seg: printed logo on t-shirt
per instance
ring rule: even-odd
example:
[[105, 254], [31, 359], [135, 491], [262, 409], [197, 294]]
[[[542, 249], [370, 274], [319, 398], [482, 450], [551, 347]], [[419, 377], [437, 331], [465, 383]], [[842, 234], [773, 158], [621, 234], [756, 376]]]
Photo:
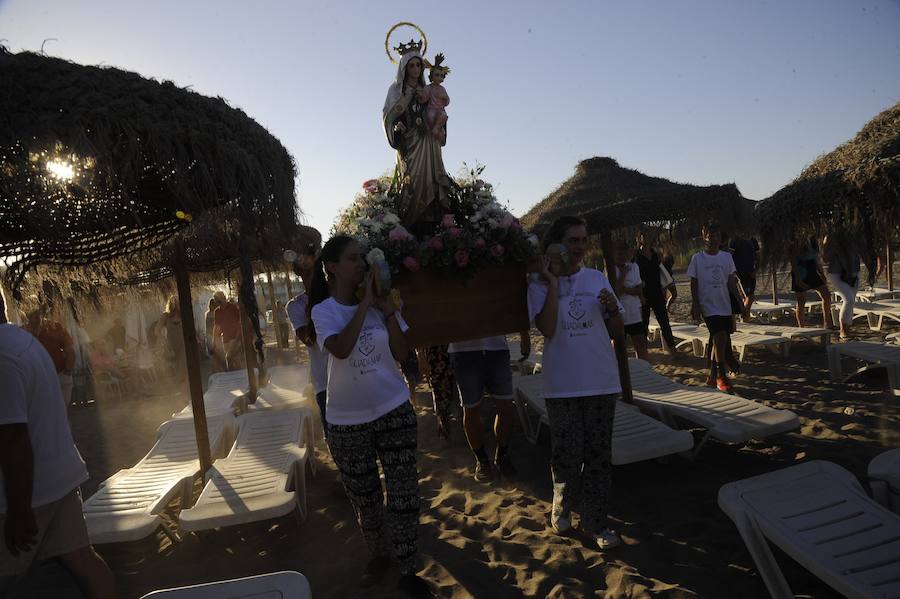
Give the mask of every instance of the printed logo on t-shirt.
[[569, 302], [567, 311], [563, 318], [562, 326], [563, 330], [568, 332], [569, 337], [575, 337], [587, 335], [589, 330], [595, 325], [593, 319], [584, 319], [587, 313], [584, 307], [584, 301], [590, 301], [592, 294], [588, 292], [577, 292]]
[[361, 332], [356, 345], [356, 349], [362, 358], [350, 358], [350, 365], [354, 368], [359, 368], [359, 374], [364, 375], [369, 373], [376, 372], [375, 366], [382, 361], [382, 353], [375, 353], [376, 347], [374, 336], [374, 327], [370, 326], [364, 326]]
[[577, 297], [573, 297], [569, 303], [568, 315], [572, 318], [576, 320], [580, 320], [584, 317], [585, 313], [581, 299]]
[[725, 280], [724, 269], [722, 265], [718, 264], [714, 264], [705, 267], [712, 284], [717, 287], [723, 284]]

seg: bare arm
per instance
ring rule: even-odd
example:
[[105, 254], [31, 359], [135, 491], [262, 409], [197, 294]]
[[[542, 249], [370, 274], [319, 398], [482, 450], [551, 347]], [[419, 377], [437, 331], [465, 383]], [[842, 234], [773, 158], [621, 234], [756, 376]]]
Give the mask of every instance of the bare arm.
[[624, 329], [624, 323], [620, 314], [618, 313], [604, 321], [610, 338], [614, 340], [623, 338], [625, 334]]
[[327, 338], [324, 343], [325, 348], [336, 358], [341, 359], [345, 359], [350, 356], [358, 340], [370, 303], [365, 301], [359, 303], [351, 320], [339, 334], [333, 335]]
[[398, 362], [403, 362], [408, 356], [409, 352], [409, 348], [406, 337], [399, 324], [398, 317], [399, 315], [395, 310], [386, 316], [385, 322], [389, 336], [389, 344], [393, 358]]
[[541, 333], [548, 338], [552, 338], [555, 334], [558, 321], [558, 280], [549, 270], [549, 258], [546, 256], [540, 256], [538, 273], [544, 278], [548, 285], [548, 290], [544, 305], [541, 311], [535, 316], [535, 324]]
[[306, 325], [294, 329], [298, 339], [307, 347], [312, 346], [314, 342], [312, 340], [309, 331], [309, 327]]
[[13, 555], [17, 555], [20, 550], [27, 551], [35, 541], [37, 527], [31, 506], [33, 485], [33, 455], [27, 423], [0, 424], [0, 467], [4, 478], [7, 507], [4, 535], [6, 546]]
[[701, 315], [699, 302], [697, 278], [691, 277], [690, 281], [691, 287], [691, 316], [694, 321], [699, 321]]

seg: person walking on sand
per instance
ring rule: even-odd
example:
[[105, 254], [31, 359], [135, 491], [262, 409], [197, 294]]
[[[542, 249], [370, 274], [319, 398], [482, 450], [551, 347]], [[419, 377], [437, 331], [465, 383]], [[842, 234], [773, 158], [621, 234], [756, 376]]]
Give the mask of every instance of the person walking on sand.
[[[361, 248], [353, 237], [337, 235], [326, 242], [314, 266], [307, 311], [311, 337], [328, 356], [327, 404], [328, 446], [339, 470], [345, 491], [356, 513], [361, 532], [368, 546], [371, 558], [363, 573], [360, 586], [371, 587], [380, 583], [392, 563], [386, 546], [385, 495], [379, 475], [379, 461], [384, 474], [387, 508], [391, 512], [389, 542], [401, 574], [396, 588], [410, 597], [429, 597], [429, 585], [416, 575], [418, 548], [419, 496], [416, 460], [417, 442], [417, 419], [409, 398], [409, 390], [398, 365], [409, 353], [404, 331], [409, 329], [389, 297], [376, 298], [372, 273], [368, 272]], [[362, 299], [356, 295], [362, 285]]]
[[605, 550], [618, 546], [622, 540], [606, 524], [611, 488], [611, 444], [615, 405], [621, 391], [617, 362], [609, 338], [623, 332], [622, 307], [603, 272], [582, 266], [588, 240], [585, 222], [579, 217], [565, 216], [556, 220], [546, 233], [543, 245], [545, 254], [559, 243], [567, 248], [568, 259], [551, 267], [551, 256], [542, 256], [527, 291], [529, 316], [545, 338], [543, 360], [544, 394], [550, 426], [553, 496], [550, 523], [555, 532], [566, 533], [571, 527], [571, 511], [581, 490], [581, 529], [591, 536], [598, 549]]
[[0, 378], [5, 389], [0, 406], [0, 521], [5, 541], [0, 550], [0, 596], [5, 597], [27, 573], [33, 563], [56, 557], [74, 577], [83, 594], [89, 599], [113, 599], [116, 595], [113, 576], [107, 565], [91, 546], [83, 513], [79, 486], [89, 478], [86, 467], [74, 444], [66, 413], [66, 406], [53, 361], [39, 341], [26, 331], [7, 322], [4, 299], [0, 291]]

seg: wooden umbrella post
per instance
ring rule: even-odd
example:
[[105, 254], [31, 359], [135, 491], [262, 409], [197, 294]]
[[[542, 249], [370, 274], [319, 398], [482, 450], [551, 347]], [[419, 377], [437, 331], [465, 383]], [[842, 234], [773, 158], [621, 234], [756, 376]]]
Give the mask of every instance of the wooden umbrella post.
[[886, 279], [889, 292], [894, 292], [893, 264], [893, 255], [891, 243], [891, 239], [889, 236], [886, 251]]
[[257, 360], [252, 341], [254, 334], [253, 329], [248, 316], [245, 310], [243, 303], [239, 300], [238, 304], [240, 312], [242, 339], [242, 344], [249, 385], [248, 399], [249, 403], [255, 403], [258, 387], [256, 372]]
[[267, 269], [266, 271], [267, 281], [267, 285], [269, 293], [273, 318], [273, 327], [275, 331], [276, 344], [279, 349], [283, 348], [282, 340], [277, 319], [277, 313], [275, 291], [272, 279], [271, 270]]
[[771, 267], [772, 282], [771, 280], [772, 296], [772, 302], [774, 305], [778, 305], [778, 300], [777, 277], [777, 269], [776, 264], [773, 260]]
[[193, 312], [189, 275], [186, 268], [183, 246], [179, 242], [175, 264], [175, 275], [179, 301], [188, 380], [195, 432], [201, 469], [204, 474], [211, 468], [212, 463], [200, 368], [197, 337]]
[[[632, 387], [631, 385], [626, 342], [624, 331], [616, 336], [613, 341], [618, 367], [622, 392], [622, 400], [633, 404]], [[611, 234], [607, 229], [600, 232], [602, 249], [604, 256], [604, 260], [610, 285], [615, 289], [617, 281], [617, 276], [613, 251]]]
[[[290, 270], [288, 270], [285, 276], [286, 290], [287, 288], [288, 301], [290, 301], [294, 298], [293, 287], [290, 274]], [[293, 323], [291, 323], [291, 337], [294, 338], [294, 347], [296, 353], [299, 357], [300, 353], [301, 344], [299, 340], [296, 336], [295, 331], [293, 327]]]

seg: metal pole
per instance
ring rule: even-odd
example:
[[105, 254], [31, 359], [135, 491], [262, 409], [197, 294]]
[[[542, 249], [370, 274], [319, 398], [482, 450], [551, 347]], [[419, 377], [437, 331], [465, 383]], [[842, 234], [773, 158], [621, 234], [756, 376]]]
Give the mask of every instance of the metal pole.
[[[632, 386], [631, 386], [626, 343], [624, 331], [613, 339], [613, 343], [617, 360], [623, 401], [633, 404]], [[615, 289], [617, 280], [615, 263], [611, 236], [609, 230], [603, 230], [600, 235], [601, 239], [601, 244], [608, 278], [611, 286]]]
[[175, 264], [175, 275], [179, 301], [188, 380], [195, 433], [201, 470], [204, 474], [211, 468], [212, 463], [202, 384], [197, 339], [193, 311], [189, 275], [186, 269], [183, 246], [179, 242]]

